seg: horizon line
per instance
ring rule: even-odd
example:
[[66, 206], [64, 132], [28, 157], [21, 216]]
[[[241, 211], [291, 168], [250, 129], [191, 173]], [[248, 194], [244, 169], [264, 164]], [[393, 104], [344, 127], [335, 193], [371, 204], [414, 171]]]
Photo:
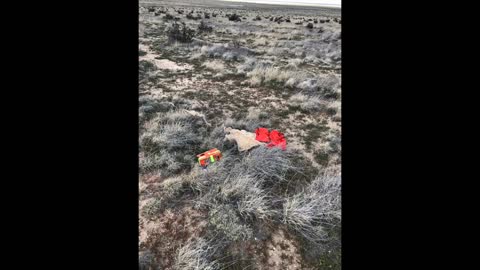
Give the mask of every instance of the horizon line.
[[324, 7], [337, 8], [341, 8], [341, 4], [339, 5], [335, 4], [323, 3], [316, 4], [316, 3], [303, 2], [289, 3], [278, 1], [268, 1], [262, 0], [258, 1], [254, 0], [218, 0], [221, 1], [235, 3], [249, 3], [264, 4], [279, 5], [300, 6], [305, 6]]

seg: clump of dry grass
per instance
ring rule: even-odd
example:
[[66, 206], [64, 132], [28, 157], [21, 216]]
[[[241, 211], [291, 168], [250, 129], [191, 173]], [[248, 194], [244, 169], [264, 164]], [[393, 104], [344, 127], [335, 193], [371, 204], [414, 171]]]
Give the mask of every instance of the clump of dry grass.
[[270, 127], [271, 123], [269, 117], [269, 113], [265, 112], [253, 107], [249, 107], [247, 115], [243, 118], [237, 119], [228, 118], [224, 120], [224, 127], [231, 127], [235, 129], [242, 129], [250, 132], [254, 132], [256, 128], [263, 127]]
[[288, 50], [285, 48], [276, 47], [272, 47], [266, 50], [266, 52], [267, 55], [275, 56], [279, 56], [283, 54], [288, 53]]
[[150, 136], [152, 142], [158, 144], [159, 146], [168, 150], [180, 149], [184, 148], [190, 144], [194, 144], [198, 142], [198, 137], [194, 133], [191, 126], [184, 122], [172, 122], [161, 126], [157, 129], [158, 133], [154, 134], [147, 132], [144, 136]]
[[140, 171], [145, 173], [150, 172], [156, 171], [162, 169], [161, 175], [171, 175], [180, 172], [184, 168], [186, 163], [175, 156], [162, 150], [159, 154], [151, 153], [141, 154], [139, 160], [139, 165]]
[[227, 61], [237, 61], [254, 54], [252, 50], [240, 46], [235, 44], [231, 44], [227, 43], [221, 44], [216, 43], [216, 44], [207, 45], [203, 45], [200, 49], [200, 53], [204, 56], [212, 58], [221, 58]]
[[287, 68], [292, 68], [297, 69], [300, 65], [304, 63], [304, 60], [299, 58], [294, 58], [296, 59], [289, 59], [288, 61]]
[[253, 57], [247, 57], [244, 62], [237, 67], [237, 74], [245, 74], [250, 71], [254, 69], [256, 64], [257, 64], [257, 59]]
[[162, 113], [145, 124], [145, 130], [140, 136], [140, 148], [141, 152], [140, 159], [140, 168], [142, 172], [150, 172], [160, 170], [161, 175], [169, 176], [191, 167], [194, 161], [193, 157], [199, 149], [205, 132], [205, 121], [199, 116], [193, 115], [183, 110], [173, 110], [165, 113]]
[[[272, 196], [268, 194], [265, 190], [261, 188], [261, 183], [255, 182], [256, 183], [251, 183], [242, 195], [242, 199], [237, 203], [237, 208], [239, 213], [244, 219], [249, 220], [255, 219], [268, 220], [279, 213], [272, 207]], [[253, 177], [247, 177], [250, 179], [254, 179]]]
[[170, 110], [174, 107], [174, 104], [170, 102], [166, 102], [160, 101], [151, 97], [152, 96], [141, 96], [139, 99], [139, 122], [142, 124], [147, 121], [151, 119], [156, 113], [162, 112], [166, 112]]
[[227, 51], [227, 47], [226, 44], [214, 44], [212, 45], [205, 45], [201, 47], [200, 52], [201, 53], [206, 56], [211, 57], [220, 57]]
[[262, 77], [256, 76], [251, 76], [247, 81], [249, 85], [254, 86], [258, 86], [262, 85], [263, 81]]
[[322, 100], [319, 96], [309, 96], [299, 93], [290, 97], [289, 101], [291, 105], [300, 107], [303, 111], [309, 112], [313, 112], [324, 111], [327, 107], [328, 106], [326, 101]]
[[283, 83], [292, 77], [296, 75], [295, 72], [288, 70], [284, 70], [277, 67], [270, 66], [266, 67], [262, 66], [256, 66], [253, 70], [247, 73], [247, 77], [249, 78], [249, 83], [253, 86], [270, 83]]
[[264, 179], [264, 181], [268, 181], [275, 183], [286, 180], [285, 176], [288, 170], [293, 168], [291, 161], [290, 162], [291, 157], [289, 151], [284, 151], [278, 148], [257, 147], [247, 154], [243, 158], [232, 171], [239, 171], [239, 174], [244, 173], [258, 179]]
[[222, 62], [218, 60], [213, 60], [215, 61], [208, 61], [202, 64], [202, 66], [213, 71], [220, 72], [225, 70], [225, 64]]
[[219, 195], [224, 201], [235, 200], [237, 201], [236, 207], [240, 215], [245, 219], [251, 219], [255, 218], [260, 219], [266, 219], [276, 214], [276, 211], [272, 209], [270, 196], [268, 196], [266, 191], [262, 189], [262, 180], [246, 174], [244, 175], [235, 175], [226, 179], [226, 181], [222, 184]]
[[302, 72], [297, 72], [285, 82], [285, 86], [287, 87], [294, 88], [302, 81], [306, 80], [308, 75]]
[[214, 251], [213, 247], [203, 238], [197, 238], [199, 239], [189, 241], [185, 245], [178, 249], [178, 250], [173, 267], [173, 269], [178, 270], [211, 270], [220, 269], [220, 265], [216, 261], [211, 259], [212, 255]]
[[219, 238], [228, 242], [242, 241], [246, 240], [251, 239], [253, 235], [253, 232], [249, 225], [243, 223], [239, 218], [237, 213], [232, 205], [218, 203], [210, 208], [208, 219], [209, 219], [209, 223], [215, 230], [218, 234]]
[[266, 38], [262, 37], [261, 38], [255, 39], [253, 43], [256, 46], [265, 46], [269, 44], [268, 40]]
[[315, 77], [309, 77], [305, 75], [295, 74], [298, 76], [290, 78], [286, 83], [286, 86], [297, 88], [301, 90], [310, 95], [320, 95], [324, 98], [329, 99], [334, 99], [338, 98], [340, 94], [341, 82], [339, 77], [333, 74], [323, 75], [319, 75]]

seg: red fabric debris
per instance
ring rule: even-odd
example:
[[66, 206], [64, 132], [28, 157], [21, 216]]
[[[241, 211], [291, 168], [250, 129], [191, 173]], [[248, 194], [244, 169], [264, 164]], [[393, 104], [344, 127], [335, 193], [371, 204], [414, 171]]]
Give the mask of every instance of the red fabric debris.
[[269, 147], [269, 148], [277, 146], [281, 148], [283, 149], [281, 150], [286, 150], [286, 138], [285, 140], [284, 134], [276, 130], [272, 130], [269, 135], [270, 139], [271, 142], [266, 146]]
[[257, 128], [255, 132], [256, 134], [256, 140], [262, 142], [266, 142], [266, 143], [270, 142], [269, 133], [268, 129], [264, 128]]
[[266, 146], [270, 148], [275, 147], [279, 147], [283, 150], [286, 150], [286, 140], [283, 133], [282, 133], [277, 130], [273, 130], [270, 132], [265, 128], [257, 128], [255, 132], [256, 134], [256, 140], [261, 142], [270, 143]]

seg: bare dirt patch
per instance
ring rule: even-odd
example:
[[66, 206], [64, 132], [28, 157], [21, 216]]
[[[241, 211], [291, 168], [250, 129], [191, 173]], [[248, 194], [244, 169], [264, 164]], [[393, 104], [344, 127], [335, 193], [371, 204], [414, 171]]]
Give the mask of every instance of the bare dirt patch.
[[143, 219], [143, 226], [140, 227], [140, 248], [149, 250], [157, 256], [156, 264], [163, 269], [172, 269], [173, 259], [178, 248], [189, 241], [202, 235], [207, 225], [205, 218], [206, 214], [196, 210], [188, 206], [174, 210], [168, 209], [164, 211], [158, 220], [146, 222]]

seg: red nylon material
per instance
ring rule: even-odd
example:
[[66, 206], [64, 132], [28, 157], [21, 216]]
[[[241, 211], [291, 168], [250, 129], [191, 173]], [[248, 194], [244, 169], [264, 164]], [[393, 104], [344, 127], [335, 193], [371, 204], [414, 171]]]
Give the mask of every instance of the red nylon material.
[[275, 147], [279, 147], [283, 150], [286, 150], [286, 145], [287, 143], [283, 133], [282, 133], [277, 130], [273, 130], [270, 132], [265, 128], [260, 127], [256, 129], [255, 134], [256, 132], [256, 140], [261, 142], [270, 143], [266, 146], [270, 148]]
[[273, 147], [279, 147], [283, 150], [286, 150], [286, 140], [283, 133], [280, 132], [276, 130], [272, 130], [270, 133], [270, 137], [271, 143], [266, 146], [270, 148]]
[[270, 142], [269, 133], [268, 129], [264, 128], [257, 128], [255, 132], [256, 132], [256, 140], [262, 142], [266, 142], [266, 143]]

